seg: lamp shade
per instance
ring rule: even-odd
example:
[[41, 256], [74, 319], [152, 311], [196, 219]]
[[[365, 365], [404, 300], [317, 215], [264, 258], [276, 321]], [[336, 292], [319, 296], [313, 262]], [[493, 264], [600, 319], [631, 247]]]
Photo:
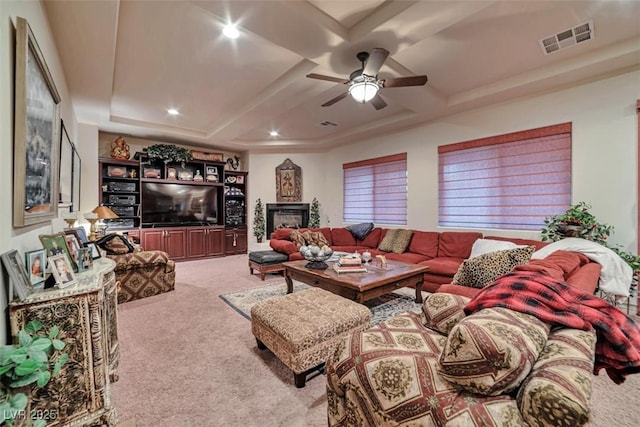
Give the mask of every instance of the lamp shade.
[[109, 219], [118, 218], [118, 215], [109, 208], [106, 206], [97, 206], [92, 212], [96, 214], [99, 219]]
[[378, 91], [380, 87], [374, 81], [370, 81], [366, 80], [358, 82], [352, 84], [349, 88], [349, 92], [354, 100], [360, 103], [365, 103], [369, 101], [374, 98]]

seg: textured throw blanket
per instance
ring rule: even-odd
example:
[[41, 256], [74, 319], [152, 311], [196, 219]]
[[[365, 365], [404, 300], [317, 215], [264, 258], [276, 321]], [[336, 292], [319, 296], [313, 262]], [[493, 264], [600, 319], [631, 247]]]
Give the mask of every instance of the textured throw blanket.
[[594, 375], [604, 368], [611, 379], [617, 384], [624, 382], [626, 375], [640, 372], [640, 329], [635, 321], [620, 310], [602, 299], [584, 292], [551, 277], [536, 272], [514, 271], [501, 277], [486, 287], [463, 308], [467, 315], [488, 307], [502, 307], [532, 315], [548, 323], [576, 329], [587, 330], [596, 329], [597, 338]]

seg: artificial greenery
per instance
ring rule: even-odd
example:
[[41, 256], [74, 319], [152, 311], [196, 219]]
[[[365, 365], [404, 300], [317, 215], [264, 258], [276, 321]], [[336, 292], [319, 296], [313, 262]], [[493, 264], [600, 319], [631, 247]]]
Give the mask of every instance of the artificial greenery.
[[312, 201], [310, 209], [310, 213], [308, 225], [309, 228], [319, 228], [320, 226], [320, 205], [316, 197]]
[[636, 287], [640, 270], [640, 256], [628, 253], [622, 250], [620, 246], [610, 246], [607, 242], [608, 237], [613, 233], [614, 227], [606, 224], [600, 223], [593, 214], [590, 213], [591, 206], [583, 201], [569, 207], [566, 212], [552, 217], [545, 218], [544, 222], [545, 224], [541, 232], [543, 241], [557, 241], [566, 237], [576, 237], [581, 238], [595, 242], [607, 247], [618, 254], [633, 270], [633, 278], [632, 287]]
[[147, 154], [150, 161], [161, 160], [167, 163], [180, 163], [184, 167], [185, 162], [192, 161], [192, 154], [191, 150], [170, 144], [156, 144], [145, 148], [142, 150]]
[[[3, 425], [14, 426], [14, 421], [31, 418], [27, 415], [31, 396], [16, 390], [23, 390], [35, 383], [40, 388], [44, 387], [52, 378], [58, 375], [62, 367], [68, 359], [68, 354], [62, 352], [65, 346], [64, 342], [58, 338], [60, 332], [57, 326], [52, 327], [48, 332], [43, 331], [43, 325], [38, 321], [32, 321], [26, 325], [25, 329], [18, 332], [18, 345], [4, 345], [0, 347], [0, 414]], [[46, 420], [32, 420], [35, 427], [46, 426]]]
[[256, 238], [258, 243], [261, 243], [266, 231], [264, 213], [264, 207], [262, 203], [260, 198], [258, 198], [255, 205], [254, 209], [253, 228], [253, 233]]

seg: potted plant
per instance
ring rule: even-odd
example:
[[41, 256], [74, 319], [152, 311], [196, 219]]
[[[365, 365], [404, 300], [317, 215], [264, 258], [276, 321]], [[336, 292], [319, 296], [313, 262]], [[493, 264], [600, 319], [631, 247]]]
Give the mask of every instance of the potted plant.
[[12, 426], [30, 425], [37, 426], [46, 426], [46, 421], [41, 419], [35, 419], [31, 425], [30, 407], [31, 397], [34, 387], [41, 388], [47, 385], [50, 379], [58, 375], [62, 367], [68, 359], [68, 354], [62, 352], [65, 346], [64, 342], [58, 338], [60, 332], [57, 326], [52, 327], [48, 332], [43, 331], [43, 325], [38, 321], [31, 321], [18, 335], [18, 343], [14, 345], [4, 345], [0, 347], [0, 414], [3, 425]]
[[147, 155], [151, 163], [155, 160], [163, 160], [166, 166], [167, 163], [180, 163], [183, 168], [185, 163], [192, 160], [192, 155], [191, 150], [171, 144], [156, 144], [145, 148], [143, 150]]
[[309, 228], [319, 228], [320, 226], [320, 205], [316, 197], [312, 201], [310, 209], [310, 213], [308, 225]]
[[266, 231], [264, 213], [264, 208], [260, 198], [258, 198], [255, 205], [254, 209], [253, 228], [253, 234], [257, 239], [257, 243], [261, 243]]

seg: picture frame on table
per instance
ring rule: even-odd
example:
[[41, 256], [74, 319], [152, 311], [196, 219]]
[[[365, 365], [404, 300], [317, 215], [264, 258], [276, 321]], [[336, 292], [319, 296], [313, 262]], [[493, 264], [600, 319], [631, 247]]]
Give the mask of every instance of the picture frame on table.
[[73, 233], [78, 240], [82, 247], [86, 247], [86, 245], [89, 241], [86, 232], [85, 228], [81, 227], [74, 227], [69, 229], [65, 229], [65, 233], [70, 234], [67, 232], [73, 232]]
[[73, 270], [77, 270], [77, 266], [74, 267], [75, 262], [67, 243], [66, 236], [64, 232], [48, 235], [39, 235], [39, 238], [46, 252], [48, 258], [55, 255], [63, 254], [67, 257], [70, 264]]
[[101, 258], [101, 254], [99, 249], [96, 243], [94, 242], [88, 242], [87, 246], [86, 247], [90, 249], [92, 258], [94, 260]]
[[24, 300], [32, 293], [33, 289], [31, 282], [27, 274], [27, 271], [17, 250], [11, 250], [1, 255], [2, 262], [9, 275], [9, 301], [12, 301], [14, 297], [14, 291], [19, 300]]
[[57, 286], [62, 289], [73, 285], [77, 283], [76, 277], [67, 257], [63, 253], [58, 255], [54, 255], [48, 258], [48, 262], [51, 267], [51, 270]]
[[81, 247], [81, 245], [77, 239], [75, 234], [65, 234], [65, 239], [71, 255], [71, 264], [73, 268], [74, 272], [78, 272], [78, 269], [80, 257], [79, 251]]
[[14, 158], [13, 227], [23, 227], [49, 221], [57, 217], [58, 193], [60, 134], [60, 115], [59, 106], [61, 99], [46, 63], [28, 23], [24, 18], [16, 17], [15, 88]]
[[47, 264], [45, 249], [38, 249], [26, 252], [25, 253], [25, 263], [27, 272], [32, 286], [35, 287], [39, 285], [45, 281], [45, 275]]
[[91, 269], [93, 266], [92, 249], [88, 247], [84, 247], [79, 250], [78, 268], [78, 272], [83, 272]]

